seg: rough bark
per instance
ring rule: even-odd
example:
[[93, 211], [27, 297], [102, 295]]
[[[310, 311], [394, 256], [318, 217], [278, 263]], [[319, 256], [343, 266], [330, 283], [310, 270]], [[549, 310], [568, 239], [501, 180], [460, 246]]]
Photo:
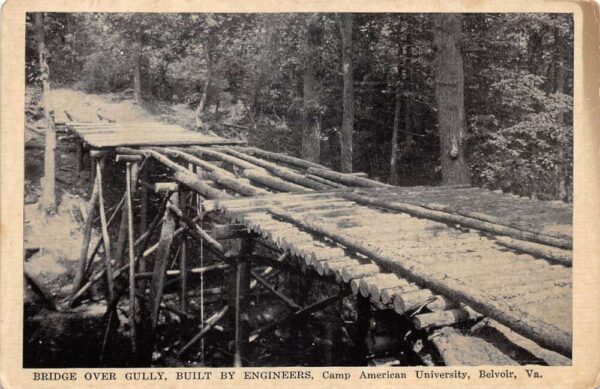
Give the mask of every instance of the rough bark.
[[142, 48], [142, 35], [140, 31], [136, 37], [134, 44], [133, 67], [133, 87], [134, 99], [137, 104], [141, 105], [143, 102], [141, 72]]
[[312, 180], [301, 174], [297, 173], [294, 170], [279, 166], [276, 164], [253, 157], [236, 151], [231, 149], [225, 149], [227, 153], [254, 164], [263, 168], [270, 172], [276, 176], [308, 188], [318, 190], [328, 190], [330, 187], [321, 183]]
[[206, 130], [206, 125], [204, 117], [205, 115], [205, 110], [208, 97], [208, 91], [210, 87], [212, 80], [213, 73], [212, 52], [214, 44], [214, 38], [209, 35], [204, 41], [203, 46], [206, 65], [206, 79], [204, 84], [200, 101], [196, 109], [195, 116], [196, 127], [200, 130]]
[[44, 112], [45, 128], [44, 175], [41, 181], [42, 191], [40, 207], [48, 213], [53, 213], [56, 208], [55, 177], [56, 130], [55, 129], [49, 99], [50, 86], [49, 85], [49, 69], [46, 58], [44, 26], [44, 13], [36, 13], [34, 20], [38, 53], [41, 87], [42, 85], [42, 96], [41, 100]]
[[[570, 192], [568, 183], [569, 179], [568, 163], [565, 162], [567, 153], [565, 149], [569, 146], [569, 142], [564, 141], [559, 143], [558, 148], [559, 159], [561, 162], [557, 168], [558, 182], [558, 188], [557, 188], [559, 200], [568, 201], [570, 197], [569, 192]], [[566, 70], [566, 64], [562, 62], [555, 62], [554, 66], [555, 70], [555, 84], [556, 88], [555, 92], [567, 94], [567, 86], [568, 76]], [[565, 58], [566, 45], [562, 44], [556, 44], [557, 50], [557, 58]], [[558, 28], [555, 28], [554, 35], [555, 42], [559, 42], [561, 38]], [[568, 121], [565, 113], [560, 115], [560, 122], [566, 125]]]
[[341, 183], [345, 185], [353, 186], [372, 187], [383, 187], [387, 185], [377, 181], [349, 174], [340, 173], [322, 169], [309, 168], [308, 173], [315, 175], [337, 182]]
[[252, 147], [240, 147], [234, 149], [243, 152], [250, 155], [257, 156], [288, 164], [296, 168], [300, 168], [307, 169], [311, 167], [319, 168], [324, 169], [329, 169], [322, 165], [311, 162], [298, 158], [293, 157], [283, 154], [266, 151], [258, 148]]
[[318, 20], [318, 15], [312, 14], [307, 17], [306, 35], [304, 39], [305, 65], [303, 76], [303, 101], [302, 124], [302, 145], [301, 150], [302, 158], [312, 162], [318, 163], [320, 160], [320, 139], [321, 133], [319, 92], [319, 88], [317, 74], [318, 53], [323, 39], [323, 30]]
[[[399, 74], [396, 88], [395, 105], [395, 109], [393, 125], [392, 140], [391, 148], [390, 167], [390, 174], [388, 182], [392, 185], [397, 185], [398, 183], [397, 161], [398, 157], [398, 134], [401, 111], [402, 95], [402, 91], [400, 87], [400, 76]], [[398, 71], [400, 74], [400, 60], [398, 60]]]
[[435, 91], [438, 113], [438, 123], [442, 177], [444, 184], [470, 184], [470, 176], [469, 169], [465, 155], [465, 145], [464, 141], [466, 128], [466, 124], [464, 104], [464, 77], [463, 60], [459, 42], [462, 34], [462, 16], [458, 14], [439, 13], [434, 15], [434, 41], [436, 50], [435, 69]]
[[262, 185], [268, 188], [283, 192], [297, 192], [307, 191], [312, 190], [292, 183], [290, 183], [273, 176], [264, 170], [262, 169], [245, 169], [242, 173], [244, 177], [248, 179], [252, 182]]
[[342, 48], [342, 63], [343, 85], [343, 115], [341, 133], [341, 153], [340, 155], [342, 172], [352, 172], [353, 144], [354, 102], [353, 74], [352, 43], [353, 13], [343, 13], [339, 17], [339, 26], [341, 34]]

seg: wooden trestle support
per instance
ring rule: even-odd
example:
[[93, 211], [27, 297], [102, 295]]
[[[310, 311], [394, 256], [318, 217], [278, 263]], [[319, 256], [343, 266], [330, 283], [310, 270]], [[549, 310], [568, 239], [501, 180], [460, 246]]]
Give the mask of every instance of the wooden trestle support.
[[[505, 245], [513, 244], [522, 253], [530, 253], [563, 266], [571, 265], [568, 239], [502, 225], [475, 215], [461, 216], [425, 206], [370, 198], [364, 193], [349, 193], [349, 186], [378, 191], [389, 190], [387, 186], [359, 175], [337, 173], [316, 164], [287, 156], [245, 147], [151, 147], [142, 148], [116, 147], [110, 151], [94, 150], [89, 154], [94, 173], [81, 253], [69, 306], [74, 307], [98, 280], [106, 280], [107, 313], [115, 309], [122, 294], [129, 298], [128, 323], [132, 353], [140, 366], [151, 362], [161, 315], [165, 312], [199, 324], [199, 331], [180, 341], [172, 351], [177, 357], [184, 357], [212, 331], [230, 328], [232, 341], [232, 365], [237, 366], [249, 365], [246, 358], [249, 344], [281, 325], [325, 309], [349, 294], [357, 296], [357, 351], [366, 359], [369, 352], [366, 341], [371, 315], [380, 310], [404, 315], [407, 328], [404, 341], [410, 340], [416, 355], [425, 355], [421, 363], [433, 363], [409, 334], [426, 331], [431, 340], [436, 338], [436, 328], [477, 323], [483, 316], [464, 304], [463, 296], [486, 314], [489, 310], [466, 292], [462, 294], [444, 293], [446, 286], [434, 277], [415, 278], [390, 271], [403, 268], [376, 249], [364, 250], [359, 243], [342, 238], [343, 246], [315, 247], [312, 235], [319, 232], [333, 241], [338, 237], [325, 228], [295, 216], [304, 212], [316, 217], [333, 215], [352, 228], [347, 201], [409, 214], [487, 231], [500, 231]], [[312, 303], [299, 302], [273, 285], [269, 278], [282, 271], [340, 286], [336, 293]], [[283, 302], [290, 313], [258, 328], [250, 328], [248, 309], [253, 290], [258, 288]], [[104, 196], [107, 159], [125, 163], [125, 194], [108, 215]], [[211, 316], [205, 318], [204, 297], [210, 291], [205, 288], [204, 275], [224, 271], [227, 297]], [[261, 208], [253, 199], [280, 192], [294, 192], [286, 202], [287, 209], [264, 205], [265, 215], [239, 212]], [[189, 275], [201, 275], [200, 292], [202, 296], [200, 317], [189, 312], [188, 295], [195, 290]], [[534, 341], [568, 356], [571, 348], [562, 338], [553, 343], [540, 336]], [[240, 206], [222, 209], [217, 201], [203, 204], [204, 199], [229, 201], [237, 196], [248, 197]], [[178, 306], [164, 300], [165, 287], [178, 284]], [[91, 247], [94, 222], [99, 215], [102, 235]], [[110, 229], [120, 212], [116, 244], [111, 245]], [[318, 206], [309, 207], [298, 194], [322, 199]], [[480, 238], [466, 232], [463, 245]], [[555, 268], [552, 281], [565, 281]], [[269, 225], [276, 226], [282, 235], [271, 235]], [[211, 252], [213, 263], [204, 262], [204, 252]], [[365, 256], [385, 259], [384, 264], [367, 260]], [[151, 212], [151, 194], [160, 199]], [[102, 256], [102, 266], [96, 265], [95, 256]], [[328, 198], [326, 194], [336, 192], [342, 197]], [[417, 252], [418, 248], [407, 245], [405, 249]], [[228, 220], [217, 214], [224, 210]], [[296, 226], [284, 225], [283, 221], [291, 222]], [[439, 339], [430, 343], [437, 348]], [[158, 174], [166, 169], [170, 175]], [[178, 262], [176, 270], [169, 265]], [[149, 213], [155, 217], [148, 223]], [[197, 257], [203, 258], [197, 267]], [[516, 261], [510, 266], [522, 266]], [[466, 191], [472, 188], [453, 188]], [[541, 331], [551, 331], [541, 326]]]

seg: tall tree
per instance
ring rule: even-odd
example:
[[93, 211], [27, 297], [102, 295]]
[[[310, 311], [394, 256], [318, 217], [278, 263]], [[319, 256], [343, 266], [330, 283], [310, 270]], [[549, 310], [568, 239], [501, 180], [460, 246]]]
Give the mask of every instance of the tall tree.
[[44, 26], [44, 13], [35, 13], [34, 21], [35, 27], [39, 66], [39, 76], [42, 87], [42, 104], [44, 113], [45, 125], [44, 177], [42, 179], [42, 193], [40, 205], [46, 212], [51, 213], [55, 211], [56, 207], [55, 180], [55, 164], [56, 134], [53, 117], [50, 109], [49, 94], [50, 90], [49, 81], [49, 69], [46, 56]]
[[460, 46], [460, 41], [462, 34], [462, 14], [445, 14], [439, 13], [434, 15], [434, 43], [436, 52], [435, 67], [435, 95], [437, 103], [442, 179], [446, 185], [461, 184], [470, 184], [469, 166], [465, 156], [465, 141], [466, 124], [464, 102], [464, 80], [463, 59]]
[[303, 100], [302, 123], [302, 145], [301, 154], [304, 159], [314, 162], [320, 162], [320, 149], [321, 127], [320, 113], [321, 109], [319, 99], [319, 88], [317, 76], [317, 65], [319, 61], [319, 50], [321, 47], [323, 39], [323, 30], [318, 14], [309, 14], [306, 20], [306, 30], [304, 40], [304, 48], [305, 60], [303, 76]]
[[200, 130], [206, 130], [205, 117], [205, 110], [207, 105], [208, 93], [212, 81], [213, 73], [213, 61], [214, 39], [213, 34], [207, 33], [203, 41], [203, 49], [206, 66], [206, 79], [202, 91], [201, 97], [195, 112], [195, 117], [196, 127]]
[[353, 66], [352, 53], [353, 49], [352, 45], [353, 13], [344, 13], [338, 16], [338, 22], [341, 34], [342, 50], [343, 97], [343, 116], [341, 134], [341, 172], [352, 172], [353, 142], [354, 109]]
[[133, 81], [134, 99], [137, 103], [141, 105], [143, 103], [142, 86], [141, 63], [142, 59], [142, 50], [143, 46], [142, 39], [142, 32], [138, 31], [135, 35], [134, 40], [133, 54], [132, 58], [133, 62]]

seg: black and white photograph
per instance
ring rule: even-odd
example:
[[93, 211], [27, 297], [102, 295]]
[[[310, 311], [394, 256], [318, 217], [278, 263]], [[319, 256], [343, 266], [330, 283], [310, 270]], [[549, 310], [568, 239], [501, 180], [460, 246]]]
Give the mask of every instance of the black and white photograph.
[[[215, 13], [27, 12], [25, 23], [25, 96], [11, 96], [25, 101], [24, 178], [23, 221], [23, 368], [175, 368], [187, 375], [185, 368], [288, 367], [284, 370], [256, 370], [256, 378], [312, 378], [309, 367], [363, 367], [360, 379], [384, 368], [389, 379], [408, 374], [398, 367], [416, 367], [425, 378], [444, 366], [473, 366], [511, 367], [573, 366], [573, 236], [574, 14], [553, 12], [469, 13], [338, 12]], [[333, 369], [321, 378], [346, 379]]]

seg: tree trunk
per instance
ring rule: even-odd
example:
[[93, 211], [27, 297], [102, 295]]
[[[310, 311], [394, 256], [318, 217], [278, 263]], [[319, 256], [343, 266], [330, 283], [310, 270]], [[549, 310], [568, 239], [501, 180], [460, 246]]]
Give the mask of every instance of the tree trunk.
[[400, 34], [398, 34], [398, 55], [397, 59], [398, 73], [396, 83], [395, 110], [394, 116], [392, 138], [390, 162], [390, 175], [388, 181], [389, 184], [393, 185], [397, 185], [398, 181], [397, 163], [398, 157], [398, 136], [400, 119], [402, 98], [402, 94], [401, 81], [402, 75], [406, 70], [404, 66], [402, 66], [401, 59], [405, 54], [406, 46], [401, 44], [400, 39]]
[[50, 90], [49, 83], [49, 68], [46, 59], [44, 28], [44, 13], [36, 13], [34, 20], [38, 53], [39, 57], [40, 79], [42, 87], [42, 96], [41, 100], [43, 108], [46, 129], [45, 134], [44, 173], [41, 184], [42, 188], [40, 207], [48, 213], [53, 213], [56, 208], [55, 179], [55, 161], [56, 139], [56, 133], [49, 100], [49, 94]]
[[442, 182], [447, 185], [464, 184], [470, 184], [470, 177], [469, 168], [465, 156], [465, 146], [464, 141], [466, 126], [464, 103], [464, 79], [463, 60], [459, 44], [462, 32], [462, 16], [458, 14], [434, 14], [434, 41], [436, 49], [435, 72], [435, 90], [438, 112], [438, 124], [441, 153]]
[[259, 109], [259, 100], [260, 92], [269, 68], [271, 49], [270, 49], [275, 29], [274, 24], [276, 20], [273, 14], [262, 14], [264, 32], [262, 38], [261, 46], [259, 49], [259, 57], [256, 74], [254, 79], [251, 98], [250, 97], [251, 107], [250, 112], [253, 118]]
[[[558, 199], [562, 201], [567, 201], [569, 197], [568, 179], [570, 175], [568, 169], [567, 157], [565, 156], [571, 153], [567, 153], [565, 149], [570, 145], [567, 139], [563, 139], [563, 141], [558, 143], [558, 149], [559, 159], [561, 162], [557, 168], [558, 172]], [[566, 86], [568, 77], [565, 69], [566, 63], [560, 60], [565, 58], [565, 45], [555, 43], [557, 48], [556, 59], [554, 64], [555, 72], [555, 79], [556, 93], [560, 93], [567, 94], [567, 90]], [[561, 40], [559, 29], [555, 27], [554, 36], [555, 42], [560, 42]], [[560, 115], [559, 120], [562, 125], [567, 125], [566, 113]]]
[[398, 81], [397, 86], [395, 106], [395, 110], [393, 126], [390, 163], [390, 173], [388, 183], [392, 185], [397, 185], [398, 183], [397, 161], [398, 147], [398, 137], [399, 121], [401, 110], [401, 91], [399, 82]]
[[316, 74], [316, 69], [318, 58], [318, 51], [321, 45], [323, 38], [323, 31], [318, 21], [318, 15], [313, 14], [308, 16], [305, 40], [304, 42], [305, 60], [305, 67], [303, 77], [303, 98], [304, 102], [302, 116], [302, 146], [301, 150], [302, 158], [312, 162], [320, 163], [320, 108], [318, 92], [318, 82]]
[[353, 153], [352, 148], [353, 144], [352, 140], [353, 134], [354, 110], [353, 70], [352, 51], [352, 40], [353, 14], [349, 13], [343, 13], [339, 18], [339, 25], [341, 34], [342, 46], [342, 62], [343, 84], [343, 119], [341, 133], [341, 172], [352, 172], [352, 163]]
[[133, 71], [133, 84], [134, 100], [138, 105], [142, 105], [143, 101], [142, 92], [141, 69], [142, 51], [142, 37], [141, 33], [138, 33], [134, 44]]
[[205, 83], [203, 87], [201, 98], [196, 110], [195, 117], [196, 127], [200, 130], [206, 130], [206, 126], [204, 117], [209, 88], [212, 81], [212, 58], [211, 51], [213, 50], [212, 37], [207, 37], [204, 42], [203, 46], [205, 58], [206, 66], [206, 79]]

